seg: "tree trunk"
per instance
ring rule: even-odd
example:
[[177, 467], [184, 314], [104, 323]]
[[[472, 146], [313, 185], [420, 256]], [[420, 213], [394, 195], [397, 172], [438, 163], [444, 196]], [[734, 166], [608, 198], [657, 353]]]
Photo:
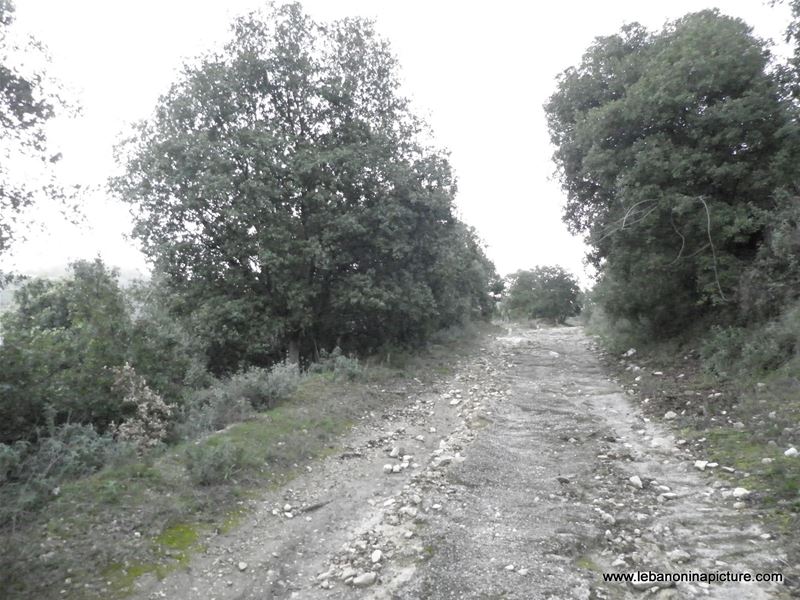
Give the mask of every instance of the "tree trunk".
[[287, 353], [287, 362], [290, 364], [297, 365], [299, 366], [300, 353], [299, 344], [299, 338], [294, 336], [289, 342]]

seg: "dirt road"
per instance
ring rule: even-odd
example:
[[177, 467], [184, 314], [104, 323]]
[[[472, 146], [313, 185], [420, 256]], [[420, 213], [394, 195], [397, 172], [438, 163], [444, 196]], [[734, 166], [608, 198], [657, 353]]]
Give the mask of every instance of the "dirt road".
[[779, 584], [751, 583], [604, 583], [602, 573], [721, 573], [781, 573], [786, 564], [778, 542], [762, 529], [746, 502], [746, 494], [697, 471], [669, 431], [645, 419], [605, 374], [581, 328], [526, 329], [515, 326], [488, 340], [478, 353], [459, 364], [455, 375], [421, 395], [413, 395], [356, 425], [346, 441], [346, 450], [319, 462], [285, 488], [266, 492], [242, 525], [231, 532], [204, 540], [207, 549], [186, 569], [161, 580], [141, 580], [138, 597], [190, 599], [347, 598], [446, 599], [466, 598], [571, 599], [608, 598], [790, 598], [789, 588]]

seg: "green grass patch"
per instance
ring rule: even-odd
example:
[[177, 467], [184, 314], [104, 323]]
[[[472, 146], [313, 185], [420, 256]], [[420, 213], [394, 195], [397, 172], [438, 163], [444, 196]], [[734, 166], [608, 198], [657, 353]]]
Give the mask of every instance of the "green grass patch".
[[575, 559], [575, 564], [578, 568], [589, 571], [594, 572], [602, 572], [603, 569], [588, 555], [582, 555]]

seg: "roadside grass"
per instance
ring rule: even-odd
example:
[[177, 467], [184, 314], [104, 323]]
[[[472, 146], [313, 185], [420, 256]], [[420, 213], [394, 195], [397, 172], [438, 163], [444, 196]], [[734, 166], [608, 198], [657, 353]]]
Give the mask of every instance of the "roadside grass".
[[465, 331], [415, 354], [398, 352], [364, 361], [364, 368], [358, 379], [337, 378], [330, 371], [305, 376], [292, 396], [275, 407], [197, 441], [183, 442], [118, 465], [108, 466], [91, 476], [66, 483], [45, 507], [26, 522], [0, 532], [0, 588], [3, 598], [122, 599], [132, 593], [141, 579], [161, 578], [189, 563], [193, 554], [203, 550], [203, 538], [234, 529], [246, 518], [251, 502], [267, 489], [283, 486], [314, 460], [336, 452], [342, 435], [364, 416], [451, 372], [458, 358], [476, 350], [483, 336], [494, 329], [484, 324], [478, 330]]

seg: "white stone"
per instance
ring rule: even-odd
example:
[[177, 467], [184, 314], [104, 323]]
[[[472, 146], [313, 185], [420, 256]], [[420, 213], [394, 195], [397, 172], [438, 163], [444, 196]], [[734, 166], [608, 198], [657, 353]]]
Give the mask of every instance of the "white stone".
[[412, 518], [416, 517], [418, 513], [417, 509], [411, 506], [405, 506], [400, 509], [400, 514], [406, 515]]
[[388, 455], [392, 458], [396, 458], [399, 456], [400, 452], [399, 448], [395, 447], [393, 447]]
[[351, 578], [355, 577], [357, 573], [357, 571], [351, 567], [348, 567], [344, 568], [340, 577], [340, 580], [344, 581]]
[[705, 470], [705, 469], [709, 463], [706, 461], [700, 460], [696, 460], [694, 463], [694, 467], [701, 471]]
[[740, 487], [738, 487], [734, 489], [732, 493], [733, 497], [739, 499], [749, 497], [750, 493], [747, 489]]
[[674, 562], [681, 563], [687, 562], [691, 559], [691, 555], [687, 552], [681, 549], [676, 549], [667, 553], [667, 557]]
[[397, 464], [392, 467], [392, 472], [395, 473], [399, 473], [401, 470], [401, 465]]
[[800, 453], [795, 447], [791, 447], [784, 452], [784, 456], [789, 457], [795, 457], [799, 455]]
[[389, 464], [385, 464], [383, 467], [384, 474], [385, 473], [391, 473], [393, 470], [393, 465]]
[[678, 415], [673, 411], [667, 411], [664, 415], [664, 419], [667, 420], [671, 420], [676, 419]]
[[513, 564], [509, 564], [505, 566], [505, 570], [508, 571], [513, 571], [515, 570], [515, 566]]
[[383, 555], [381, 549], [377, 549], [373, 551], [371, 555], [371, 559], [372, 563], [379, 563]]
[[635, 487], [639, 489], [643, 489], [643, 483], [639, 476], [635, 475], [629, 478], [629, 482]]
[[243, 562], [238, 562], [237, 568], [238, 566], [239, 571], [244, 571], [247, 569], [248, 565], [247, 563], [242, 561]]
[[352, 585], [355, 587], [367, 587], [374, 584], [377, 579], [377, 574], [374, 572], [368, 572], [360, 575], [356, 577], [352, 580]]

